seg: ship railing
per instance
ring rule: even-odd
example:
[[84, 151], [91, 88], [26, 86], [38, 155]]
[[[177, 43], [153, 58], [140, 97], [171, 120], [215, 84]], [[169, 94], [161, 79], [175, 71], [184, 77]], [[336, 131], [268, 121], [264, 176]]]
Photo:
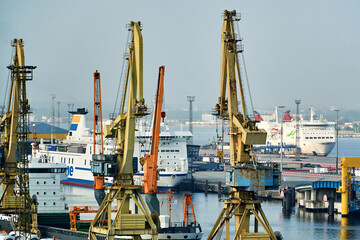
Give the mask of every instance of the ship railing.
[[169, 227], [176, 227], [174, 228], [179, 227], [195, 226], [197, 226], [200, 225], [196, 222], [191, 222], [187, 225], [186, 226], [185, 222], [171, 222], [171, 226]]

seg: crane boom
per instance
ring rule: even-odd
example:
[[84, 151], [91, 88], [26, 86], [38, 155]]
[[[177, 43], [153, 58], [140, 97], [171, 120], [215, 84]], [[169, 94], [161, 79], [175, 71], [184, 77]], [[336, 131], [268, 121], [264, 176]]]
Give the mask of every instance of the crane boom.
[[[97, 143], [100, 140], [101, 145], [99, 150], [100, 154], [104, 154], [103, 123], [102, 116], [102, 112], [101, 89], [101, 83], [100, 74], [97, 70], [94, 73], [93, 88], [94, 86], [94, 100], [93, 131], [93, 154], [97, 154]], [[105, 176], [94, 176], [94, 192], [95, 198], [100, 206], [105, 194], [104, 190]]]
[[152, 139], [150, 153], [149, 155], [145, 155], [146, 160], [144, 170], [144, 193], [149, 194], [153, 194], [157, 192], [157, 188], [158, 162], [157, 164], [158, 159], [158, 155], [160, 132], [160, 128], [162, 107], [164, 86], [164, 76], [165, 66], [159, 67], [159, 72], [157, 88], [156, 95], [154, 111], [153, 125], [152, 134]]
[[14, 39], [12, 46], [15, 47], [15, 54], [13, 60], [13, 65], [7, 66], [11, 71], [11, 85], [7, 111], [1, 119], [0, 125], [1, 137], [1, 143], [0, 148], [3, 149], [4, 155], [0, 162], [1, 167], [0, 172], [1, 177], [0, 184], [3, 190], [0, 201], [0, 213], [15, 214], [18, 216], [18, 221], [16, 224], [16, 229], [28, 233], [33, 233], [41, 236], [37, 226], [37, 218], [36, 207], [29, 193], [28, 164], [28, 154], [26, 146], [28, 127], [27, 121], [30, 108], [26, 93], [26, 81], [32, 80], [32, 73], [36, 66], [26, 66], [22, 39]]
[[[16, 170], [17, 166], [17, 160], [16, 153], [18, 142], [18, 123], [19, 119], [20, 95], [22, 93], [25, 100], [26, 98], [26, 86], [24, 81], [17, 81], [14, 79], [24, 79], [25, 71], [14, 71], [12, 77], [10, 94], [8, 102], [8, 106], [6, 114], [2, 117], [0, 125], [0, 131], [4, 132], [1, 136], [1, 144], [4, 148], [5, 161], [4, 166], [8, 171], [12, 171]], [[22, 39], [18, 40], [14, 38], [14, 45], [16, 49], [12, 67], [11, 68], [15, 69], [15, 68], [19, 69], [25, 66], [25, 60]]]

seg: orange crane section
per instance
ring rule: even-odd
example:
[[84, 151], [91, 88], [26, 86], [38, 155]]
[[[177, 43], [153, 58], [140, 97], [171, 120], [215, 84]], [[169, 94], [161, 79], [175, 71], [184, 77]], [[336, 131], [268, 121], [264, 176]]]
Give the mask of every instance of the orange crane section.
[[[102, 111], [101, 94], [101, 85], [100, 74], [96, 69], [96, 72], [94, 72], [94, 109], [93, 124], [94, 122], [93, 131], [93, 154], [96, 154], [96, 142], [97, 136], [100, 136], [101, 146], [100, 154], [104, 154], [103, 137]], [[94, 176], [94, 189], [96, 190], [100, 190], [104, 189], [104, 185], [105, 177], [103, 176]]]
[[[184, 205], [183, 216], [183, 224], [186, 226], [190, 225], [189, 224], [189, 215], [192, 215], [195, 223], [196, 221], [196, 219], [193, 205], [191, 196], [193, 195], [191, 194], [184, 194], [184, 198], [185, 197], [183, 205]], [[189, 212], [189, 205], [191, 208], [191, 212]]]
[[[99, 210], [95, 207], [89, 206], [73, 206], [70, 212], [69, 211], [70, 221], [70, 230], [75, 231], [77, 231], [77, 223], [89, 223], [93, 220], [82, 220], [78, 219], [78, 215], [84, 213], [97, 213], [98, 211]], [[111, 210], [111, 212], [118, 212], [115, 210]]]
[[148, 194], [157, 192], [157, 186], [158, 164], [157, 164], [159, 144], [160, 126], [162, 115], [163, 90], [164, 86], [164, 76], [165, 66], [159, 67], [159, 72], [157, 88], [155, 105], [154, 114], [152, 134], [152, 140], [150, 154], [145, 155], [146, 160], [144, 170], [144, 193]]

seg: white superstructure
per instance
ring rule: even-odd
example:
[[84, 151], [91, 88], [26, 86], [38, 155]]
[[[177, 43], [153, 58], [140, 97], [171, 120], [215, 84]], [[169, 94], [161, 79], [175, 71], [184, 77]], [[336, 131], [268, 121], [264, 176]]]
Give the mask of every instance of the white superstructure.
[[[311, 114], [310, 120], [299, 120], [299, 141], [301, 152], [301, 154], [308, 155], [318, 155], [327, 156], [331, 151], [334, 147], [336, 142], [335, 135], [335, 123], [326, 121], [321, 119], [316, 119], [315, 113], [313, 108], [310, 108]], [[281, 145], [281, 122], [267, 122], [263, 121], [258, 123], [257, 122], [258, 127], [266, 130], [268, 134], [267, 135], [267, 145], [268, 147]], [[290, 121], [283, 121], [283, 144], [286, 148], [286, 146], [296, 146], [296, 123], [295, 119]]]
[[[48, 157], [49, 162], [56, 163], [62, 163], [66, 164], [66, 173], [68, 178], [62, 182], [66, 184], [89, 187], [93, 187], [94, 179], [91, 169], [92, 154], [94, 153], [93, 137], [90, 129], [86, 127], [86, 113], [85, 109], [79, 109], [74, 113], [71, 125], [66, 139], [56, 144], [50, 144], [40, 143], [37, 152], [37, 156], [43, 155]], [[158, 184], [158, 188], [166, 188], [173, 187], [186, 177], [188, 168], [186, 142], [192, 137], [191, 132], [177, 132], [173, 133], [167, 132], [162, 132], [160, 136], [159, 153], [159, 162], [160, 178]], [[139, 158], [143, 156], [149, 148], [140, 147], [145, 140], [150, 140], [151, 136], [139, 134], [140, 131], [136, 133], [134, 155], [134, 161], [138, 163]], [[104, 139], [104, 154], [110, 154], [114, 148], [113, 139]], [[140, 164], [137, 169], [140, 171], [137, 175], [137, 183], [141, 185], [141, 175], [143, 176], [142, 170]], [[100, 144], [96, 144], [96, 153], [100, 153]], [[106, 178], [106, 183], [111, 184], [112, 178]], [[148, 147], [148, 141], [143, 145]]]
[[48, 162], [46, 158], [34, 158], [30, 161], [28, 170], [29, 172], [29, 188], [30, 196], [36, 197], [38, 204], [38, 214], [41, 214], [45, 213], [49, 214], [54, 213], [64, 213], [68, 214], [69, 210], [68, 206], [66, 202], [65, 194], [59, 181], [66, 179], [65, 171], [66, 169], [66, 165], [62, 163], [52, 163]]
[[[162, 124], [159, 142], [158, 163], [159, 176], [158, 185], [158, 189], [164, 190], [175, 186], [185, 179], [188, 173], [187, 144], [192, 140], [192, 134], [188, 131], [179, 131], [171, 132], [168, 128], [166, 124]], [[148, 124], [144, 121], [139, 121], [137, 127], [138, 131], [136, 132], [135, 141], [134, 157], [141, 158], [146, 154], [150, 154], [151, 140], [151, 129], [147, 129]], [[138, 160], [138, 173], [135, 174], [134, 178], [135, 184], [143, 185], [143, 176], [144, 178], [143, 165], [142, 167]]]
[[[77, 113], [74, 113], [71, 125], [66, 139], [55, 144], [47, 144], [43, 143], [39, 144], [39, 148], [36, 154], [38, 156], [42, 155], [46, 156], [49, 162], [66, 164], [66, 171], [67, 179], [61, 182], [68, 184], [89, 187], [93, 187], [93, 175], [91, 171], [91, 166], [92, 154], [94, 153], [93, 144], [93, 137], [90, 130], [86, 125], [86, 117], [87, 111], [84, 109], [78, 109]], [[113, 148], [112, 141], [104, 141], [104, 154], [110, 154]], [[96, 153], [99, 153], [101, 145], [96, 144]], [[112, 181], [109, 178], [108, 181]]]

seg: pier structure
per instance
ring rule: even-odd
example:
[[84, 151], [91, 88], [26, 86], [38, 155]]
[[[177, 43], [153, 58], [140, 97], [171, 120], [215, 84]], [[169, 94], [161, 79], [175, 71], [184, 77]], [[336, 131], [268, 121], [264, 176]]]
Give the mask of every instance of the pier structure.
[[345, 215], [349, 214], [349, 210], [344, 214], [346, 211], [346, 207], [351, 210], [352, 211], [356, 211], [360, 209], [360, 205], [356, 198], [356, 192], [360, 191], [360, 181], [354, 181], [347, 194], [351, 196], [347, 201], [343, 201], [343, 198], [339, 190], [342, 184], [340, 181], [318, 181], [311, 184], [305, 184], [301, 186], [296, 186], [296, 197], [298, 206], [308, 211], [315, 212], [327, 212], [331, 215], [337, 213]]
[[297, 204], [299, 208], [303, 208], [308, 211], [313, 212], [328, 212], [332, 215], [335, 212], [341, 212], [341, 204], [339, 196], [336, 192], [336, 189], [340, 186], [340, 182], [334, 181], [318, 181], [311, 184], [305, 184], [301, 186], [296, 186], [296, 194], [295, 198], [297, 199]]

